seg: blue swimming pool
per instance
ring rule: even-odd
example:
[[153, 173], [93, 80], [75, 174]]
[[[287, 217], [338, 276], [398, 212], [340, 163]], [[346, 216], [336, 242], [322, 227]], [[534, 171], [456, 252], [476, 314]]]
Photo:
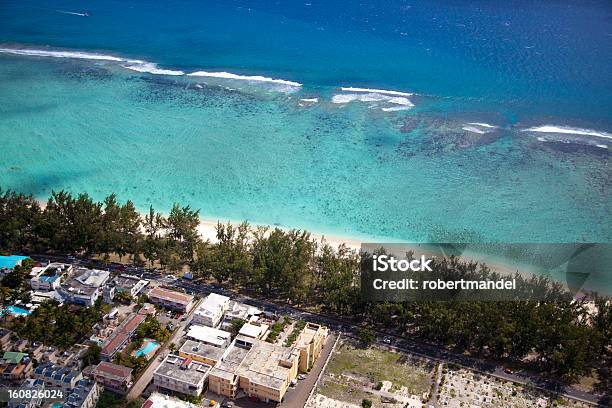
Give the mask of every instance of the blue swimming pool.
[[153, 340], [147, 340], [149, 341], [145, 341], [145, 343], [140, 349], [136, 351], [136, 357], [138, 357], [143, 356], [148, 357], [148, 355], [154, 352], [160, 345], [159, 343]]
[[0, 315], [2, 315], [8, 311], [8, 313], [14, 316], [28, 316], [32, 313], [29, 310], [25, 309], [12, 305], [10, 305], [0, 312]]

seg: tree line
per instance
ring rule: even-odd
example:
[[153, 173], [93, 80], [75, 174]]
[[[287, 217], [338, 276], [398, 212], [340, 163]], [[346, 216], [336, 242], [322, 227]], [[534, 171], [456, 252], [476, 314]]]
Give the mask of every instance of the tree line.
[[[175, 203], [167, 217], [151, 208], [145, 215], [138, 214], [131, 200], [120, 204], [114, 194], [97, 203], [84, 193], [74, 196], [65, 191], [53, 192], [45, 206], [40, 206], [32, 196], [7, 191], [0, 193], [0, 248], [20, 252], [52, 251], [107, 256], [114, 253], [122, 257], [127, 256], [134, 262], [158, 263], [169, 270], [190, 269], [196, 279], [213, 279], [222, 284], [233, 285], [251, 293], [337, 315], [373, 328], [382, 329], [476, 356], [520, 364], [527, 364], [532, 368], [572, 383], [584, 375], [599, 369], [599, 386], [604, 390], [610, 389], [610, 364], [612, 352], [612, 304], [610, 299], [596, 296], [591, 301], [574, 299], [570, 296], [558, 296], [547, 302], [523, 301], [434, 301], [370, 302], [360, 296], [360, 253], [345, 246], [335, 247], [316, 240], [306, 231], [251, 226], [246, 222], [239, 225], [217, 224], [217, 242], [202, 241], [197, 232], [200, 211]], [[486, 265], [454, 260], [434, 263], [438, 275], [449, 277], [470, 274], [482, 277], [491, 274]], [[549, 285], [551, 291], [559, 290], [553, 283], [539, 278], [521, 280], [525, 290], [542, 289], [542, 285]]]

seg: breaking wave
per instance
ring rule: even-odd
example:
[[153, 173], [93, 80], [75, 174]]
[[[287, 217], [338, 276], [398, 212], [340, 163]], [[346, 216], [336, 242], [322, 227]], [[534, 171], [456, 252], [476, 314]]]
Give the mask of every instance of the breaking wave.
[[589, 129], [580, 128], [564, 126], [542, 125], [543, 126], [534, 127], [521, 130], [524, 132], [532, 132], [543, 133], [556, 134], [577, 135], [599, 137], [603, 138], [612, 139], [612, 134], [607, 132], [600, 131]]

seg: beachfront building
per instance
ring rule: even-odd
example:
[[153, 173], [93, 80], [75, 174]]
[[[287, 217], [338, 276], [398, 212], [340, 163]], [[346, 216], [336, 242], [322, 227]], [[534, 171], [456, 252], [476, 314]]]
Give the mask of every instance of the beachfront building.
[[30, 358], [26, 353], [8, 351], [3, 353], [3, 357], [0, 360], [0, 378], [6, 382], [20, 382], [29, 377], [33, 369], [33, 364]]
[[171, 290], [165, 289], [160, 287], [156, 287], [148, 292], [148, 298], [151, 303], [163, 306], [167, 308], [177, 310], [184, 313], [188, 313], [192, 308], [194, 304], [194, 297], [190, 295]]
[[300, 350], [300, 355], [299, 372], [307, 373], [323, 350], [329, 331], [327, 327], [312, 323], [307, 323], [300, 333], [294, 344], [296, 348]]
[[74, 273], [74, 276], [61, 285], [58, 291], [66, 303], [70, 303], [88, 306], [93, 306], [102, 293], [104, 286], [110, 278], [110, 272], [101, 270], [81, 268], [77, 268]]
[[65, 392], [75, 387], [78, 382], [83, 378], [82, 371], [71, 369], [64, 366], [51, 363], [45, 363], [36, 367], [33, 372], [32, 377], [43, 381], [47, 387], [61, 388]]
[[228, 309], [230, 300], [229, 297], [214, 293], [210, 293], [204, 300], [194, 313], [191, 321], [195, 324], [208, 326], [214, 328], [218, 326], [222, 319], [224, 314]]
[[123, 274], [114, 278], [111, 285], [115, 287], [116, 293], [120, 293], [124, 292], [129, 294], [132, 298], [136, 298], [144, 289], [148, 285], [150, 281], [142, 279], [136, 276]]
[[155, 371], [153, 375], [154, 384], [159, 388], [191, 396], [200, 396], [205, 389], [209, 373], [211, 369], [210, 365], [195, 361], [190, 358], [184, 358], [170, 353], [164, 360]]
[[209, 389], [213, 392], [231, 398], [235, 398], [239, 389], [249, 396], [255, 397], [265, 402], [281, 402], [288, 388], [297, 375], [299, 362], [299, 351], [295, 348], [289, 348], [242, 336], [238, 336], [237, 341], [218, 365], [213, 368], [209, 377]]
[[221, 348], [225, 348], [228, 347], [231, 341], [231, 333], [210, 327], [197, 325], [192, 325], [189, 329], [187, 334], [187, 338], [196, 341]]
[[96, 407], [98, 401], [101, 393], [101, 387], [94, 381], [85, 379], [81, 379], [70, 392], [66, 398], [63, 407], [72, 408], [92, 408]]
[[224, 330], [228, 331], [232, 329], [232, 321], [237, 319], [252, 323], [257, 322], [263, 311], [253, 306], [247, 305], [246, 304], [234, 301], [230, 301], [228, 307], [223, 317], [220, 328]]
[[125, 394], [132, 385], [132, 369], [127, 367], [108, 362], [101, 361], [92, 372], [94, 379], [108, 390], [120, 394]]
[[147, 316], [155, 314], [155, 308], [150, 304], [145, 304], [137, 313], [133, 313], [126, 318], [112, 333], [103, 343], [101, 348], [100, 359], [107, 361], [111, 361], [115, 354], [128, 344], [140, 324], [144, 322]]
[[69, 264], [57, 263], [49, 263], [48, 265], [41, 267], [33, 267], [31, 277], [29, 282], [33, 291], [37, 291], [46, 292], [53, 291], [59, 288], [63, 276], [67, 276], [71, 274], [73, 270], [73, 266]]
[[191, 358], [192, 360], [213, 366], [217, 364], [226, 352], [226, 348], [221, 348], [200, 342], [191, 340], [186, 340], [179, 350], [179, 356], [186, 358]]

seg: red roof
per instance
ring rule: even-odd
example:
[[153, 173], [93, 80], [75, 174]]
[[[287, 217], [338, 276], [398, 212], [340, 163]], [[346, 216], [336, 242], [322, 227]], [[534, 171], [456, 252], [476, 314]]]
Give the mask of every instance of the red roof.
[[132, 369], [127, 367], [108, 362], [100, 362], [94, 371], [94, 375], [100, 375], [104, 377], [113, 377], [121, 379], [125, 379], [131, 377]]

